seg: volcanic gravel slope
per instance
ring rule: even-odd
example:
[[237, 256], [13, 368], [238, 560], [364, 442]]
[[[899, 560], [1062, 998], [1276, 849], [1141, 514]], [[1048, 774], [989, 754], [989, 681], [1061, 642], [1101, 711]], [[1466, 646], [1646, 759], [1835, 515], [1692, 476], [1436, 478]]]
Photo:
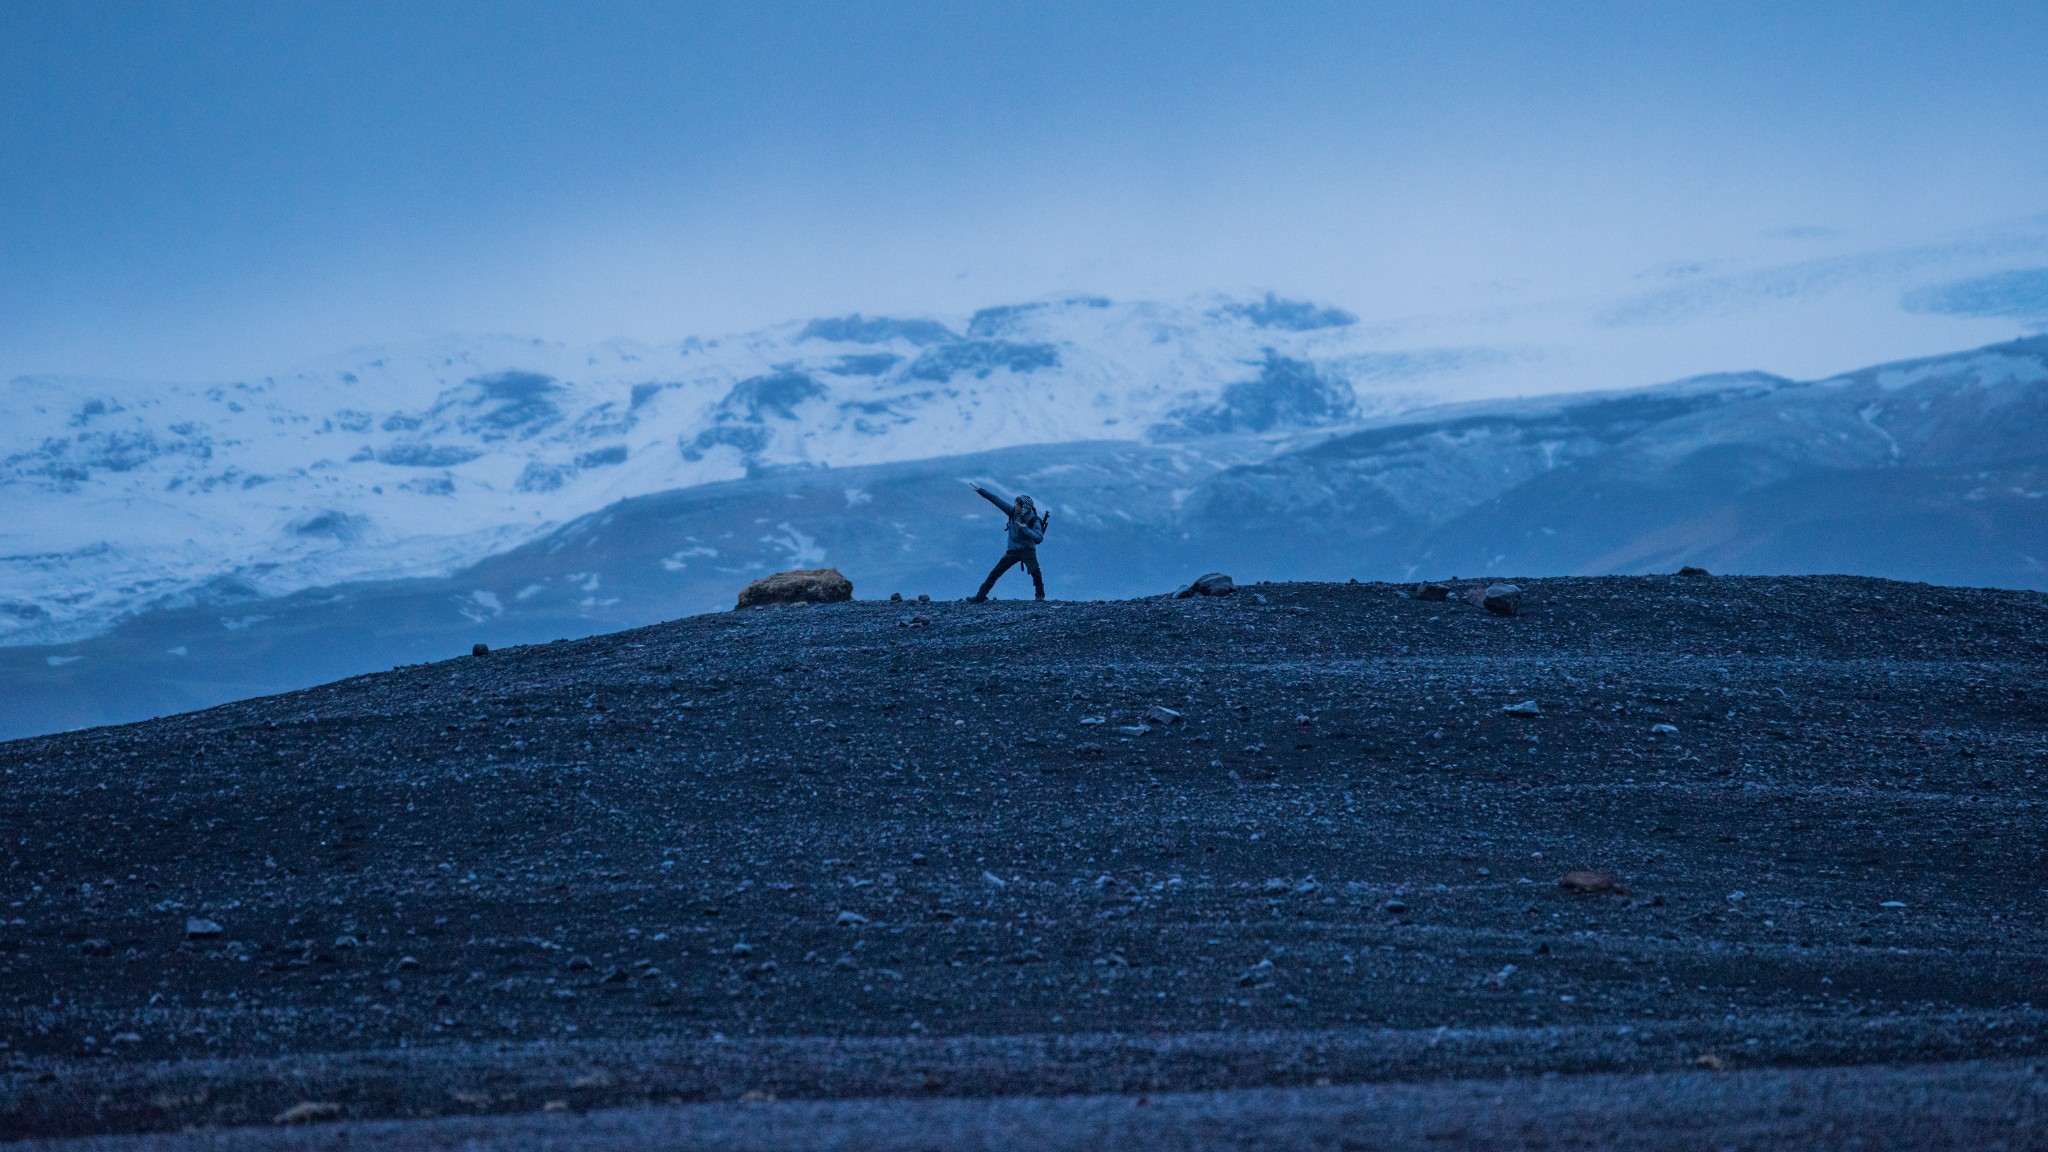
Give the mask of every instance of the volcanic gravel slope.
[[[1525, 581], [1524, 613], [1509, 619], [1382, 585], [1262, 585], [1229, 598], [1098, 603], [860, 603], [703, 616], [613, 635], [420, 665], [169, 719], [1, 745], [5, 878], [0, 894], [0, 1132], [54, 1135], [259, 1123], [305, 1101], [360, 1120], [739, 1098], [1193, 1091], [1556, 1072], [1633, 1072], [2004, 1059], [2024, 1071], [2048, 1049], [2043, 790], [2048, 783], [2048, 596], [1839, 578], [1647, 577]], [[1575, 895], [1558, 880], [1578, 868], [1613, 873], [1627, 891]]]

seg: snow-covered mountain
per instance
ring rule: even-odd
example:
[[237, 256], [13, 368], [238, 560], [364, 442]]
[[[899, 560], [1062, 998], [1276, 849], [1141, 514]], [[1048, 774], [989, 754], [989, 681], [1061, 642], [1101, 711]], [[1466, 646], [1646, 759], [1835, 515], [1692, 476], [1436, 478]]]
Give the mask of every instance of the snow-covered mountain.
[[[464, 652], [478, 640], [497, 646], [602, 632], [729, 606], [746, 581], [779, 568], [832, 564], [849, 574], [861, 599], [899, 592], [957, 599], [972, 590], [1001, 547], [1001, 520], [961, 482], [1034, 493], [1055, 517], [1043, 554], [1050, 593], [1064, 599], [1161, 593], [1208, 569], [1245, 580], [1526, 576], [1668, 571], [1689, 563], [1741, 574], [1840, 572], [1957, 584], [2048, 589], [2048, 336], [1804, 383], [1758, 374], [1713, 376], [1642, 389], [1437, 407], [1285, 436], [1239, 388], [1135, 440], [1081, 440], [834, 468], [785, 468], [624, 499], [442, 577], [367, 581], [138, 613], [97, 636], [60, 645], [0, 647], [0, 737], [138, 718]], [[1261, 433], [1213, 430], [1245, 409]], [[1013, 574], [997, 596], [1029, 594], [1024, 577]]]
[[1122, 438], [1162, 443], [1219, 435], [1270, 439], [1276, 449], [1304, 430], [1344, 425], [1457, 395], [1461, 377], [1507, 354], [1483, 349], [1405, 347], [1334, 309], [1269, 296], [1251, 300], [1205, 298], [1172, 305], [1071, 298], [992, 308], [961, 317], [812, 319], [730, 339], [579, 347], [503, 336], [361, 350], [301, 370], [252, 380], [202, 384], [15, 378], [0, 393], [0, 644], [50, 644], [88, 637], [141, 610], [272, 596], [347, 581], [442, 575], [505, 551], [619, 499], [795, 467], [846, 467], [1039, 444]]

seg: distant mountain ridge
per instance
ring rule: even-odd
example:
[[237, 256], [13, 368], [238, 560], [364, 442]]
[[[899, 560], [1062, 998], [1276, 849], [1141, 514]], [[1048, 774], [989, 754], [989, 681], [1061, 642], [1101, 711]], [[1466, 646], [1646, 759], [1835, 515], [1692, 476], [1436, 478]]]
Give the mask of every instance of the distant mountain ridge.
[[1269, 296], [1248, 301], [1213, 296], [1171, 305], [1075, 297], [988, 308], [962, 318], [847, 316], [796, 322], [733, 338], [652, 346], [622, 342], [583, 347], [500, 336], [361, 350], [290, 374], [203, 385], [18, 378], [0, 389], [0, 495], [11, 513], [0, 529], [0, 645], [81, 640], [138, 611], [283, 594], [338, 582], [448, 574], [623, 498], [737, 478], [776, 468], [857, 466], [1042, 443], [1228, 435], [1276, 437], [1436, 401], [1461, 370], [1505, 356], [1497, 350], [1395, 347], [1339, 309]]
[[[1439, 407], [1315, 430], [1038, 444], [843, 468], [759, 467], [749, 476], [627, 498], [446, 576], [333, 584], [277, 597], [242, 596], [137, 614], [102, 635], [61, 645], [0, 647], [0, 736], [146, 716], [466, 651], [473, 641], [499, 645], [577, 636], [728, 607], [744, 582], [776, 569], [837, 565], [854, 580], [857, 597], [966, 595], [1001, 550], [1000, 520], [964, 487], [965, 480], [1035, 495], [1054, 517], [1043, 555], [1053, 596], [1102, 599], [1163, 592], [1203, 571], [1223, 569], [1240, 579], [1399, 579], [1657, 572], [1697, 563], [1717, 572], [1865, 574], [1949, 584], [2048, 589], [2048, 336], [1958, 354], [1883, 366], [1807, 384], [1761, 374], [1716, 375], [1647, 389]], [[1021, 594], [1016, 575], [997, 596]]]

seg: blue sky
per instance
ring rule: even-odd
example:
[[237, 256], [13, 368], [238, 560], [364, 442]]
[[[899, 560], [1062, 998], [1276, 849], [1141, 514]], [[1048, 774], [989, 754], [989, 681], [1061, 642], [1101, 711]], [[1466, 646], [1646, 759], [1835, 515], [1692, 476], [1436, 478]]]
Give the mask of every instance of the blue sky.
[[[1741, 323], [1641, 332], [1600, 371], [1654, 376], [1686, 365], [1816, 371], [2021, 331], [2048, 314], [2048, 229], [2048, 4], [1492, 4], [738, 3], [156, 3], [8, 3], [0, 46], [0, 374], [68, 372], [183, 378], [253, 373], [351, 345], [462, 330], [666, 340], [838, 312], [947, 312], [1076, 289], [1125, 298], [1271, 290], [1333, 302], [1373, 322], [1514, 315], [1510, 339], [1742, 312]], [[1779, 307], [1810, 293], [1836, 293], [1833, 312]]]

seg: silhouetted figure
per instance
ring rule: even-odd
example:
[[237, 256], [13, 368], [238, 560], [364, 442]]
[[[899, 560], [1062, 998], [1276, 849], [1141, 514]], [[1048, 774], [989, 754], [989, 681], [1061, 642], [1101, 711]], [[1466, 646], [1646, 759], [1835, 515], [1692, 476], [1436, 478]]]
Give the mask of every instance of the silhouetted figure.
[[1032, 579], [1036, 599], [1045, 600], [1045, 589], [1035, 549], [1044, 538], [1050, 513], [1039, 513], [1029, 495], [1020, 495], [1013, 503], [1004, 501], [977, 485], [973, 485], [974, 490], [1006, 514], [1007, 547], [1003, 556], [971, 599], [977, 603], [986, 601], [991, 590], [1001, 576], [1013, 566], [1022, 564]]

